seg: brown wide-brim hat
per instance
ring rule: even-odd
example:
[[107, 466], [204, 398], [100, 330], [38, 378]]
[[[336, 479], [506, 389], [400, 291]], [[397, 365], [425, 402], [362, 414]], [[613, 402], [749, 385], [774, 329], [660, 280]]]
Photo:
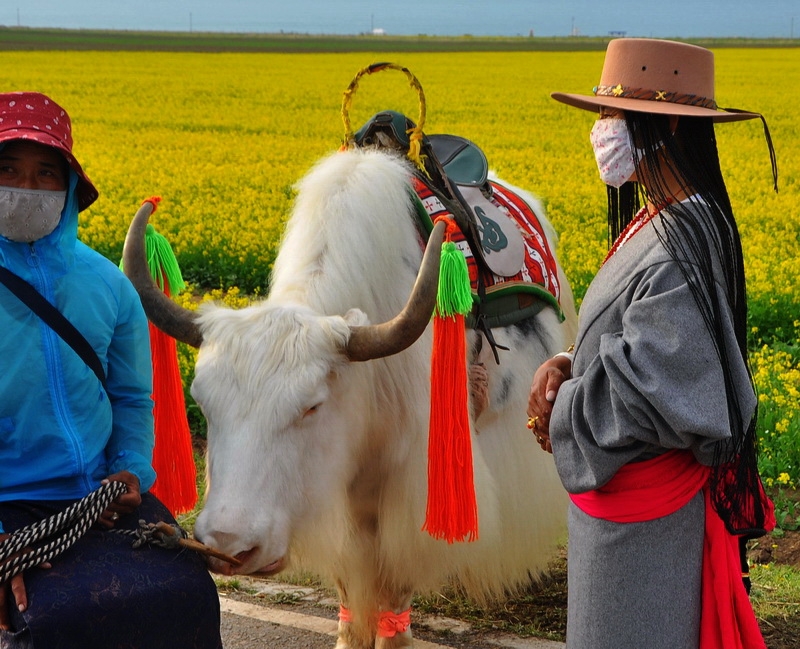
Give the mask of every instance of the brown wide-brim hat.
[[89, 207], [98, 197], [98, 191], [72, 153], [73, 141], [70, 118], [66, 111], [46, 95], [36, 92], [0, 93], [0, 143], [13, 140], [30, 140], [57, 149], [63, 156], [70, 167], [76, 172], [78, 179], [76, 191], [79, 211]]
[[557, 92], [550, 94], [555, 99], [568, 105], [596, 112], [602, 107], [645, 113], [699, 117], [711, 117], [714, 122], [726, 122], [760, 118], [761, 114], [735, 109], [719, 109], [714, 98], [714, 55], [710, 50], [690, 44], [666, 40], [639, 38], [619, 38], [609, 42], [599, 85], [594, 88], [592, 96]]

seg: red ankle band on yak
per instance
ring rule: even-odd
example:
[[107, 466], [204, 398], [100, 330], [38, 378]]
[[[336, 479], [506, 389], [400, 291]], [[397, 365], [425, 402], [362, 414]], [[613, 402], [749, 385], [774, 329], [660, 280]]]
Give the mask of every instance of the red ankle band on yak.
[[411, 622], [410, 620], [411, 608], [399, 613], [394, 613], [390, 611], [384, 611], [379, 614], [377, 636], [384, 638], [391, 638], [400, 633], [406, 632], [410, 626]]
[[[192, 511], [197, 501], [196, 476], [191, 437], [186, 411], [183, 387], [178, 361], [176, 340], [149, 322], [153, 384], [155, 444], [152, 463], [157, 475], [156, 481], [150, 491], [175, 515]], [[148, 267], [154, 282], [168, 296], [179, 293], [185, 286], [179, 266], [169, 241], [148, 223], [145, 234], [145, 248]], [[142, 205], [149, 203], [155, 213], [161, 201], [161, 197], [155, 196], [143, 200]]]
[[472, 308], [472, 297], [468, 271], [464, 256], [452, 241], [452, 236], [459, 230], [453, 219], [444, 219], [447, 225], [445, 240], [442, 245], [438, 296], [434, 316], [433, 343], [431, 366], [431, 406], [429, 428], [428, 463], [428, 493], [426, 519], [423, 529], [436, 539], [445, 539], [449, 543], [456, 541], [474, 541], [478, 538], [476, 500], [474, 487], [467, 386], [465, 316]]
[[[378, 614], [378, 624], [377, 637], [390, 638], [398, 634], [407, 631], [411, 624], [410, 616], [411, 614], [411, 608], [399, 613], [395, 613], [391, 611], [385, 611]], [[352, 623], [353, 620], [351, 611], [340, 604], [338, 617], [340, 622], [345, 623]]]

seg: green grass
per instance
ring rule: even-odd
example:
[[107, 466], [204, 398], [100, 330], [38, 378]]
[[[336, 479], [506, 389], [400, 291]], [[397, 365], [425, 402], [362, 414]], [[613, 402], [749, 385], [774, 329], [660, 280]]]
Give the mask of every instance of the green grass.
[[[368, 34], [340, 35], [315, 35], [295, 33], [165, 32], [151, 31], [44, 29], [0, 26], [0, 50], [104, 50], [153, 51], [331, 53], [340, 52], [438, 52], [475, 51], [603, 51], [610, 39], [606, 37], [482, 37], [467, 35], [449, 37], [424, 34], [408, 36], [380, 36]], [[725, 38], [721, 39], [680, 39], [710, 48], [729, 47], [800, 47], [800, 39], [767, 39]]]
[[[773, 564], [751, 566], [751, 576], [753, 587], [751, 593], [751, 600], [757, 616], [761, 619], [800, 617], [800, 570], [793, 566]], [[798, 622], [798, 631], [800, 631], [800, 622]]]
[[763, 566], [756, 565], [751, 567], [751, 577], [753, 584], [751, 595], [751, 601], [767, 645], [768, 649], [793, 649], [797, 647], [797, 640], [800, 635], [800, 571], [795, 567], [783, 565], [768, 564]]
[[413, 608], [416, 613], [457, 619], [468, 623], [473, 630], [481, 632], [501, 632], [523, 637], [534, 637], [563, 642], [565, 637], [567, 596], [565, 551], [550, 564], [547, 574], [543, 575], [540, 581], [532, 583], [528, 587], [501, 600], [480, 604], [466, 598], [453, 588], [445, 588], [432, 595], [416, 596], [413, 601]]

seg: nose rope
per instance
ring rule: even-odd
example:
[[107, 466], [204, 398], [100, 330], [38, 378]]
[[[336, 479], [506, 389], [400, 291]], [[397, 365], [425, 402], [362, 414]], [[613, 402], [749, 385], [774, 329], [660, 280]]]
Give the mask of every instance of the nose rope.
[[[115, 499], [126, 492], [127, 487], [123, 482], [112, 481], [100, 487], [61, 512], [10, 533], [8, 537], [0, 542], [0, 583], [4, 583], [25, 570], [40, 565], [61, 554], [81, 538]], [[138, 530], [109, 530], [116, 533], [135, 537], [132, 547], [137, 548], [147, 543], [167, 548], [187, 548], [225, 561], [238, 566], [241, 562], [201, 543], [188, 538], [185, 531], [163, 522], [153, 524], [140, 520]]]
[[9, 537], [0, 543], [0, 583], [4, 583], [16, 575], [31, 567], [41, 565], [71, 547], [90, 527], [113, 500], [125, 492], [126, 484], [119, 482], [109, 482], [61, 512], [11, 533]]

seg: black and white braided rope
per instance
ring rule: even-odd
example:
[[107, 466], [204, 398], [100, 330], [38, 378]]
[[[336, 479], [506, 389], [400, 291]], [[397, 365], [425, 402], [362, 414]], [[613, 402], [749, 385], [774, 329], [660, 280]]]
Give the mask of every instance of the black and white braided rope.
[[127, 490], [125, 483], [115, 481], [107, 483], [61, 512], [11, 533], [4, 541], [0, 542], [0, 584], [4, 583], [16, 575], [31, 567], [38, 566], [63, 552], [74, 544], [97, 520], [110, 503]]

